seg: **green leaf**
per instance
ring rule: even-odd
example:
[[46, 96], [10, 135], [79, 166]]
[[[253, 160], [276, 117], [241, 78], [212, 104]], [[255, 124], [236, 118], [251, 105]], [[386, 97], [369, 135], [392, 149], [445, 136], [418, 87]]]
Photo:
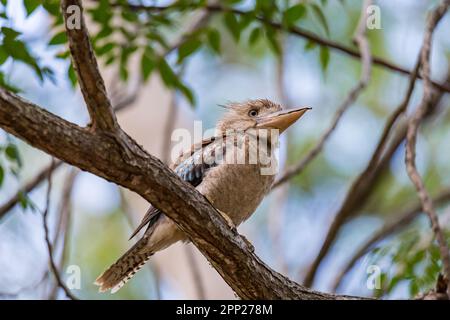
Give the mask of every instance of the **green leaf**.
[[23, 210], [27, 209], [27, 208], [29, 204], [29, 202], [27, 197], [21, 190], [18, 194], [19, 202]]
[[280, 55], [281, 53], [281, 48], [277, 34], [275, 30], [271, 28], [270, 28], [266, 30], [266, 36], [268, 40], [270, 47], [276, 55]]
[[53, 36], [49, 42], [49, 45], [59, 45], [63, 44], [67, 42], [67, 36], [65, 32], [63, 31], [61, 31]]
[[42, 4], [45, 10], [55, 17], [62, 16], [60, 13], [60, 9], [58, 1], [49, 0], [45, 0]]
[[12, 36], [6, 36], [3, 40], [3, 48], [13, 59], [21, 61], [31, 66], [42, 82], [44, 75], [41, 69], [37, 63], [36, 58], [33, 57], [28, 50], [28, 49], [22, 41], [11, 37]]
[[110, 26], [106, 25], [99, 31], [94, 38], [96, 40], [107, 37], [113, 33], [113, 30]]
[[141, 60], [141, 70], [143, 77], [144, 81], [148, 80], [149, 77], [155, 67], [154, 55], [153, 51], [150, 47], [146, 47], [142, 55]]
[[313, 10], [314, 13], [318, 19], [325, 31], [327, 36], [331, 35], [330, 34], [329, 28], [327, 23], [326, 18], [323, 12], [320, 7], [316, 4], [311, 4], [311, 6]]
[[76, 87], [75, 86], [77, 82], [77, 76], [76, 76], [74, 68], [72, 63], [70, 63], [68, 70], [68, 77], [71, 83], [72, 87]]
[[192, 54], [196, 51], [201, 47], [202, 43], [199, 39], [195, 38], [191, 38], [183, 43], [179, 48], [178, 51], [178, 59], [177, 63], [181, 63], [185, 58]]
[[95, 52], [96, 50], [97, 55], [101, 56], [104, 55], [114, 49], [115, 45], [115, 43], [110, 42], [105, 44], [104, 45], [97, 48], [96, 48]]
[[320, 63], [322, 67], [323, 70], [326, 71], [329, 63], [330, 57], [329, 47], [321, 46], [320, 49]]
[[221, 40], [220, 33], [215, 29], [210, 29], [207, 36], [208, 38], [208, 43], [211, 49], [217, 53], [218, 54], [220, 54], [220, 44]]
[[195, 106], [195, 98], [192, 92], [192, 90], [182, 83], [180, 82], [178, 82], [176, 86], [179, 91], [184, 95], [189, 102], [191, 106]]
[[31, 15], [35, 10], [41, 3], [41, 1], [37, 0], [24, 0], [24, 4], [27, 14], [27, 16]]
[[251, 32], [249, 38], [249, 44], [253, 46], [260, 38], [261, 36], [261, 28], [259, 27], [255, 27]]
[[232, 12], [228, 12], [224, 14], [224, 21], [225, 25], [233, 37], [236, 42], [238, 42], [240, 38], [241, 28], [236, 16]]
[[304, 47], [305, 51], [309, 51], [317, 47], [317, 43], [313, 41], [309, 40], [308, 40]]
[[0, 45], [0, 65], [1, 65], [8, 59], [9, 55], [5, 50], [2, 45], [1, 47]]
[[0, 187], [2, 186], [4, 179], [5, 173], [3, 168], [0, 164]]
[[5, 77], [4, 72], [3, 74], [0, 70], [0, 87], [2, 87], [12, 92], [16, 93], [20, 92], [19, 88], [15, 87], [6, 80]]
[[306, 13], [306, 6], [300, 3], [289, 8], [283, 13], [283, 24], [287, 26], [291, 26], [293, 25], [299, 20], [304, 17]]
[[178, 78], [166, 61], [163, 57], [158, 63], [157, 66], [158, 69], [161, 77], [166, 86], [171, 87], [175, 87], [178, 81]]
[[1, 31], [4, 35], [7, 40], [13, 40], [18, 37], [21, 33], [22, 32], [20, 32], [8, 27], [3, 27], [2, 26]]
[[5, 154], [8, 159], [17, 163], [20, 168], [22, 166], [22, 162], [20, 157], [19, 152], [15, 144], [8, 144], [6, 148], [5, 149]]
[[119, 69], [119, 76], [122, 81], [126, 82], [128, 79], [129, 75], [126, 64], [120, 64]]

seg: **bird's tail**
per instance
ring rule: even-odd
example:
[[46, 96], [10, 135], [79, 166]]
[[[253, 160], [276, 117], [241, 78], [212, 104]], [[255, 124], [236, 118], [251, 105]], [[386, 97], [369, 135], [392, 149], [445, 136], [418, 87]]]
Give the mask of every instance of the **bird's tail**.
[[112, 265], [102, 274], [96, 279], [95, 284], [100, 286], [99, 291], [104, 292], [109, 290], [113, 293], [117, 292], [125, 283], [133, 277], [136, 272], [140, 270], [145, 263], [146, 263], [153, 253], [152, 251], [143, 250], [147, 243], [148, 239], [145, 237], [141, 239]]

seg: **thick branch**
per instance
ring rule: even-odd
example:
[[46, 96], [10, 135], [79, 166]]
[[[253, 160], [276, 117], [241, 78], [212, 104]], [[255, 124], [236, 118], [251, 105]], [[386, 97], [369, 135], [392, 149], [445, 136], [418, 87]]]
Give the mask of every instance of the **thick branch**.
[[416, 145], [417, 133], [421, 122], [427, 111], [427, 107], [432, 99], [433, 95], [432, 84], [430, 80], [430, 56], [433, 31], [440, 20], [447, 10], [450, 4], [450, 0], [443, 1], [429, 17], [424, 38], [424, 43], [421, 55], [422, 72], [424, 80], [423, 85], [423, 96], [421, 101], [414, 114], [411, 118], [408, 124], [406, 143], [405, 161], [408, 174], [416, 189], [419, 197], [422, 204], [423, 210], [428, 216], [434, 233], [437, 239], [440, 250], [441, 258], [445, 277], [449, 282], [447, 286], [447, 293], [450, 298], [450, 253], [447, 241], [440, 227], [438, 218], [432, 200], [427, 191], [423, 181], [417, 169], [415, 161], [416, 153]]
[[[101, 132], [94, 134], [89, 130], [68, 122], [34, 105], [3, 89], [0, 89], [0, 127], [12, 134], [28, 142], [33, 146], [83, 170], [90, 172], [138, 193], [176, 222], [179, 226], [206, 257], [224, 279], [242, 299], [345, 299], [350, 297], [331, 295], [317, 292], [301, 286], [269, 268], [252, 252], [247, 243], [235, 230], [230, 230], [225, 221], [195, 188], [182, 181], [160, 161], [147, 153], [132, 140], [125, 144], [121, 144], [111, 135]], [[122, 148], [129, 148], [125, 152]]]
[[91, 125], [93, 129], [99, 128], [108, 131], [115, 132], [118, 127], [117, 121], [112, 107], [107, 95], [105, 84], [100, 74], [99, 68], [91, 45], [83, 14], [79, 17], [80, 21], [80, 28], [72, 25], [72, 21], [74, 12], [72, 8], [78, 7], [82, 14], [83, 10], [80, 0], [61, 0], [61, 8], [64, 17], [67, 35], [74, 68], [78, 78], [81, 90], [89, 112], [91, 121]]

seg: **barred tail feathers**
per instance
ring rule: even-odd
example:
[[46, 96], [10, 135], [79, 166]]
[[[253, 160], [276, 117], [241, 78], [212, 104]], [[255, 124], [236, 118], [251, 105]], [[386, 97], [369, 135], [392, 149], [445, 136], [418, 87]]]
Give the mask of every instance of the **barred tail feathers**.
[[141, 239], [123, 255], [101, 275], [96, 279], [95, 284], [100, 286], [99, 292], [104, 292], [109, 290], [113, 293], [117, 292], [120, 288], [132, 278], [136, 272], [140, 270], [153, 254], [153, 252], [142, 250], [147, 245], [148, 238], [145, 237]]

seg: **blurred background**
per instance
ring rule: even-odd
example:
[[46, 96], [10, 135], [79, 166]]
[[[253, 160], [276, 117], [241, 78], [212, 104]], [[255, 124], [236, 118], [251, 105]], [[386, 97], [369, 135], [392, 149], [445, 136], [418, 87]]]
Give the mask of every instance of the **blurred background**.
[[[224, 111], [217, 105], [254, 98], [268, 98], [289, 107], [310, 106], [314, 109], [287, 132], [281, 143], [280, 170], [300, 162], [317, 143], [332, 123], [336, 112], [360, 78], [361, 66], [360, 60], [286, 31], [267, 29], [253, 17], [203, 10], [203, 1], [179, 1], [183, 4], [170, 10], [136, 10], [123, 1], [84, 1], [87, 22], [106, 83], [121, 126], [149, 152], [167, 163], [170, 159], [172, 130], [179, 128], [193, 129], [194, 120], [203, 120], [203, 130], [213, 127]], [[137, 195], [95, 176], [64, 164], [54, 167], [47, 222], [56, 265], [62, 278], [75, 285], [71, 292], [80, 299], [209, 299], [236, 298], [231, 290], [193, 245], [177, 244], [158, 254], [122, 289], [114, 295], [97, 293], [94, 279], [132, 244], [127, 239], [149, 205]], [[335, 216], [342, 208], [351, 186], [370, 161], [388, 117], [405, 98], [409, 76], [374, 64], [369, 84], [348, 108], [318, 155], [298, 174], [272, 191], [255, 213], [239, 230], [254, 244], [257, 255], [272, 268], [301, 283], [305, 278], [322, 245]], [[370, 187], [367, 196], [359, 197], [355, 206], [344, 220], [316, 272], [312, 286], [323, 291], [388, 298], [409, 298], [434, 287], [442, 263], [426, 216], [417, 209], [418, 198], [405, 170], [403, 141], [393, 142], [404, 120], [402, 115], [391, 135], [392, 152], [388, 152], [375, 177], [367, 180]], [[43, 224], [47, 189], [46, 169], [52, 160], [49, 156], [0, 130], [0, 299], [67, 299], [49, 268], [49, 256]], [[19, 90], [22, 96], [60, 116], [81, 125], [88, 124], [88, 115], [71, 67], [57, 1], [2, 1], [0, 24], [2, 28], [0, 54], [1, 86]], [[279, 21], [287, 28], [297, 27], [356, 50], [352, 40], [361, 12], [362, 1], [352, 0], [311, 1], [223, 1], [224, 5], [244, 11], [261, 12], [268, 19]], [[427, 12], [437, 5], [438, 1], [378, 0], [373, 3], [380, 8], [381, 28], [367, 31], [372, 54], [408, 70], [413, 70], [422, 42]], [[435, 202], [443, 227], [450, 230], [450, 131], [449, 94], [437, 94], [435, 106], [423, 123], [417, 146], [417, 162], [430, 194], [441, 197]], [[432, 80], [445, 84], [450, 67], [450, 18], [448, 12], [434, 33], [431, 70]], [[410, 219], [398, 222], [393, 229], [376, 239], [349, 265], [350, 261], [362, 246], [378, 232], [411, 211]], [[422, 97], [422, 82], [418, 79], [407, 112], [409, 116]], [[381, 287], [374, 289], [368, 285], [371, 264], [379, 267]], [[172, 1], [129, 1], [133, 6], [171, 6]], [[79, 270], [81, 283], [78, 288], [72, 277]], [[185, 2], [197, 3], [192, 7], [182, 7]]]

